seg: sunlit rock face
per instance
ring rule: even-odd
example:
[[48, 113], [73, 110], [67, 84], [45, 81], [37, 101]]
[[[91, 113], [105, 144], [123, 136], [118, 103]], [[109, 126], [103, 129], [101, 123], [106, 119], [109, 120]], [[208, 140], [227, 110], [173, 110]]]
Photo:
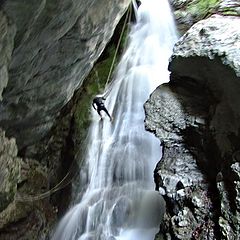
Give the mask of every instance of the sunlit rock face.
[[239, 235], [239, 215], [240, 211], [239, 202], [239, 186], [240, 180], [238, 172], [240, 159], [239, 139], [240, 129], [240, 99], [239, 95], [240, 89], [240, 19], [236, 17], [230, 17], [214, 15], [210, 18], [199, 22], [192, 27], [176, 44], [170, 62], [169, 69], [171, 73], [170, 82], [159, 87], [155, 90], [145, 105], [146, 115], [146, 128], [154, 133], [161, 139], [163, 146], [163, 158], [158, 164], [155, 171], [155, 180], [157, 188], [165, 195], [168, 212], [165, 217], [165, 221], [162, 227], [163, 234], [168, 236], [172, 239], [189, 239], [193, 237], [200, 239], [237, 239]]
[[[17, 156], [17, 145], [16, 147], [15, 139], [9, 139], [5, 137], [5, 132], [0, 129], [0, 183], [1, 181], [0, 188], [0, 214], [4, 208], [5, 209], [8, 205], [14, 198], [17, 188], [17, 182], [19, 181], [20, 175], [20, 160]], [[0, 218], [2, 221], [1, 217]]]
[[[8, 135], [15, 136], [20, 149], [25, 146], [35, 143], [47, 133], [53, 124], [56, 117], [63, 106], [70, 100], [73, 95], [74, 91], [80, 87], [84, 79], [103, 50], [110, 38], [116, 25], [128, 6], [130, 0], [111, 0], [106, 1], [102, 0], [64, 0], [60, 1], [44, 0], [24, 1], [13, 0], [5, 2], [2, 6], [4, 13], [4, 18], [1, 18], [0, 39], [1, 46], [3, 46], [2, 42], [6, 41], [14, 44], [13, 52], [11, 57], [11, 45], [6, 48], [1, 47], [0, 68], [0, 93], [6, 85], [3, 95], [3, 100], [0, 104], [0, 124], [6, 131]], [[16, 30], [16, 34], [13, 43], [14, 30], [8, 27], [11, 23]], [[2, 51], [7, 52], [2, 55]], [[5, 25], [8, 25], [7, 31]]]

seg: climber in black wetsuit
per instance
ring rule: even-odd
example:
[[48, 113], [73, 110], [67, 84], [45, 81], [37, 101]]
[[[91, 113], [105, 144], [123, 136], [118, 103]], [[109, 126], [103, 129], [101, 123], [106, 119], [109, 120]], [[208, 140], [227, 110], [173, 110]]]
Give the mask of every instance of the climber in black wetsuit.
[[[113, 119], [110, 115], [106, 108], [104, 104], [104, 101], [107, 99], [103, 97], [95, 97], [93, 100], [92, 105], [95, 110], [97, 110], [97, 112], [100, 116], [102, 120], [103, 118], [101, 114], [101, 111], [103, 111], [107, 114], [110, 119], [111, 122]], [[97, 108], [95, 106], [96, 104]]]

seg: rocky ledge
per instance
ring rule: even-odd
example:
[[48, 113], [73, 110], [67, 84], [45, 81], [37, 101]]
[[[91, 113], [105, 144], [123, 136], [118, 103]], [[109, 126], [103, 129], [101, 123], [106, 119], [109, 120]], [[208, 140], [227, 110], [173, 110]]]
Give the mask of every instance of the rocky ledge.
[[164, 195], [167, 205], [167, 211], [159, 235], [155, 238], [160, 240], [163, 236], [169, 239], [237, 239], [240, 234], [240, 176], [239, 172], [240, 162], [240, 121], [240, 99], [239, 95], [240, 89], [240, 18], [214, 15], [213, 16], [196, 24], [187, 32], [183, 36], [175, 46], [169, 67], [171, 74], [169, 83], [159, 86], [153, 93], [145, 105], [146, 117], [146, 127], [149, 131], [154, 132], [161, 141], [163, 146], [163, 157], [157, 165], [154, 175], [157, 189]]

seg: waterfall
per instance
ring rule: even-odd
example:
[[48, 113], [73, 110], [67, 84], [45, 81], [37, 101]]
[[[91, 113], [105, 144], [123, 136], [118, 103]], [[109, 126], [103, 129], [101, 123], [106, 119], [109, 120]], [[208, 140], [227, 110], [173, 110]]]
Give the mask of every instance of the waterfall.
[[109, 93], [105, 105], [115, 119], [111, 123], [106, 115], [101, 122], [96, 112], [92, 111], [93, 119], [89, 130], [88, 143], [84, 165], [81, 169], [80, 176], [81, 176], [78, 202], [67, 212], [58, 225], [52, 239], [59, 240], [152, 240], [159, 227], [159, 217], [163, 207], [160, 195], [154, 191], [153, 172], [156, 164], [161, 157], [160, 144], [158, 140], [144, 129], [144, 113], [143, 104], [148, 98], [150, 93], [160, 84], [169, 80], [169, 74], [167, 68], [173, 45], [177, 38], [170, 8], [167, 0], [143, 0], [136, 13], [137, 20], [131, 30], [127, 48], [118, 66], [114, 81], [109, 87]]

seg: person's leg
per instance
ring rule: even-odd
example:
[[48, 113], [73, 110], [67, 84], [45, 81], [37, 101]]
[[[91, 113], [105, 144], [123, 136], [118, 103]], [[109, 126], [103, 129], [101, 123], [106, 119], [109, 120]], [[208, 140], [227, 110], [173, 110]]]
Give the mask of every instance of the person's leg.
[[102, 107], [101, 110], [105, 111], [105, 112], [108, 116], [110, 119], [111, 121], [112, 119], [112, 117], [111, 116], [105, 107]]
[[100, 111], [103, 110], [101, 108], [97, 108], [97, 112], [101, 118], [102, 120], [102, 116]]

